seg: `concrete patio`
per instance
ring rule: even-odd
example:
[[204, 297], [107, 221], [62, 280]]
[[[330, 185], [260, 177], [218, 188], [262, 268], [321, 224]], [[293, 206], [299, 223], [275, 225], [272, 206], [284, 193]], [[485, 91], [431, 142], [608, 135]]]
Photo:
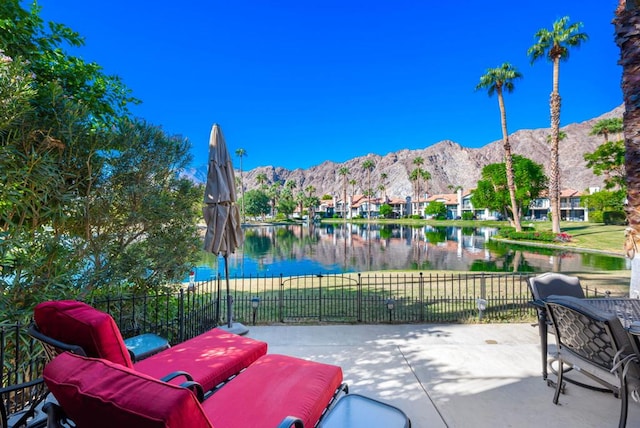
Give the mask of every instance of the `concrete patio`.
[[[280, 353], [340, 365], [351, 392], [365, 395], [393, 404], [406, 412], [415, 428], [480, 427], [614, 427], [618, 424], [620, 401], [611, 394], [596, 392], [568, 384], [559, 406], [552, 404], [553, 390], [542, 381], [538, 330], [529, 324], [454, 325], [416, 324], [409, 325], [259, 326], [251, 326], [249, 336], [268, 342], [270, 353]], [[628, 427], [640, 426], [640, 405], [630, 400]]]

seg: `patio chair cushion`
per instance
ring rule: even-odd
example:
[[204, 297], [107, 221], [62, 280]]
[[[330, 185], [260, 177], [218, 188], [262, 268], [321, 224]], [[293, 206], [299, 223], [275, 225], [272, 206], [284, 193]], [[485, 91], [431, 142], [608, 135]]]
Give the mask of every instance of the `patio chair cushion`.
[[560, 295], [571, 296], [584, 299], [585, 295], [578, 277], [565, 275], [560, 273], [552, 272], [548, 272], [527, 279], [531, 291], [535, 300], [544, 300], [551, 295]]
[[159, 379], [166, 375], [168, 370], [183, 370], [188, 372], [207, 392], [245, 368], [262, 356], [267, 353], [267, 343], [214, 328], [189, 340], [178, 344], [167, 350], [135, 363], [134, 368], [138, 371]]
[[[124, 365], [156, 378], [163, 378], [171, 372], [186, 371], [208, 392], [245, 368], [267, 352], [267, 343], [227, 332], [216, 328], [174, 346], [133, 364], [116, 323], [110, 315], [79, 301], [50, 301], [38, 304], [34, 310], [34, 319], [41, 333], [61, 342], [80, 346], [88, 357], [102, 358]], [[178, 383], [184, 379], [180, 377], [171, 383]]]
[[66, 413], [79, 427], [107, 428], [116, 427], [156, 428], [175, 427], [213, 428], [195, 396], [190, 390], [162, 382], [118, 364], [104, 360], [79, 356], [66, 352], [59, 355], [45, 367], [43, 376], [47, 385]]
[[80, 346], [88, 356], [103, 358], [113, 362], [121, 364], [127, 367], [133, 367], [132, 361], [117, 325], [110, 315], [100, 311], [83, 302], [67, 300], [49, 301], [38, 304], [34, 310], [34, 320], [40, 332], [59, 341]]
[[262, 357], [209, 398], [202, 403], [205, 412], [215, 427], [276, 427], [287, 415], [292, 415], [302, 420], [305, 427], [314, 427], [342, 382], [342, 371], [340, 367], [277, 354], [269, 354]]

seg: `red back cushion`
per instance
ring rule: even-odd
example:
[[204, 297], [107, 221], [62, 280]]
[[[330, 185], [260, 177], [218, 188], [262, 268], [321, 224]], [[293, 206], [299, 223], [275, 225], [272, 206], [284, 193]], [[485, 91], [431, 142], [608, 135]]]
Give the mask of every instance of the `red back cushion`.
[[64, 300], [62, 301], [49, 301], [38, 304], [34, 310], [34, 320], [40, 331], [47, 336], [62, 342], [82, 347], [86, 354], [91, 357], [102, 358], [129, 367], [133, 367], [131, 359], [120, 332], [115, 322], [111, 316], [79, 301]]
[[45, 367], [43, 376], [48, 387], [69, 417], [75, 422], [77, 427], [108, 428], [117, 427], [156, 428], [174, 428], [178, 427], [201, 428], [213, 428], [194, 394], [187, 389], [159, 381], [118, 364], [104, 360], [84, 357], [65, 352], [59, 355]]

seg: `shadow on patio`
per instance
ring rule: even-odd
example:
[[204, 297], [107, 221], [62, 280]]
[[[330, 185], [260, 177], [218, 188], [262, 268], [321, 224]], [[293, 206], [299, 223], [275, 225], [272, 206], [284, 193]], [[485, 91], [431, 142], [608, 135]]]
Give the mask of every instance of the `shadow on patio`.
[[[538, 330], [529, 324], [422, 325], [342, 325], [320, 326], [265, 326], [251, 327], [249, 336], [269, 342], [269, 352], [287, 354], [340, 365], [352, 392], [367, 395], [400, 407], [411, 417], [414, 428], [455, 427], [527, 427], [540, 426], [613, 427], [618, 425], [620, 402], [610, 394], [596, 392], [568, 384], [558, 407], [552, 403], [553, 389], [546, 386], [541, 376]], [[640, 406], [631, 401], [627, 426], [640, 426]]]

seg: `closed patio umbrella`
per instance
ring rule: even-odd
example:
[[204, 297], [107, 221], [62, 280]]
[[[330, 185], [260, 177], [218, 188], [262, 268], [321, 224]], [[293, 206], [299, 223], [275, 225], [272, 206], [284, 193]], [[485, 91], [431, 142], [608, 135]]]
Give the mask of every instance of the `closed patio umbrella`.
[[234, 323], [232, 319], [232, 298], [230, 291], [228, 268], [228, 255], [243, 243], [243, 232], [241, 228], [240, 214], [236, 202], [235, 179], [233, 166], [220, 125], [214, 124], [211, 131], [209, 143], [209, 155], [207, 180], [205, 189], [203, 215], [207, 226], [204, 241], [204, 250], [224, 257], [224, 262], [227, 296], [227, 323], [223, 328], [238, 334], [246, 334], [249, 330], [240, 323]]

